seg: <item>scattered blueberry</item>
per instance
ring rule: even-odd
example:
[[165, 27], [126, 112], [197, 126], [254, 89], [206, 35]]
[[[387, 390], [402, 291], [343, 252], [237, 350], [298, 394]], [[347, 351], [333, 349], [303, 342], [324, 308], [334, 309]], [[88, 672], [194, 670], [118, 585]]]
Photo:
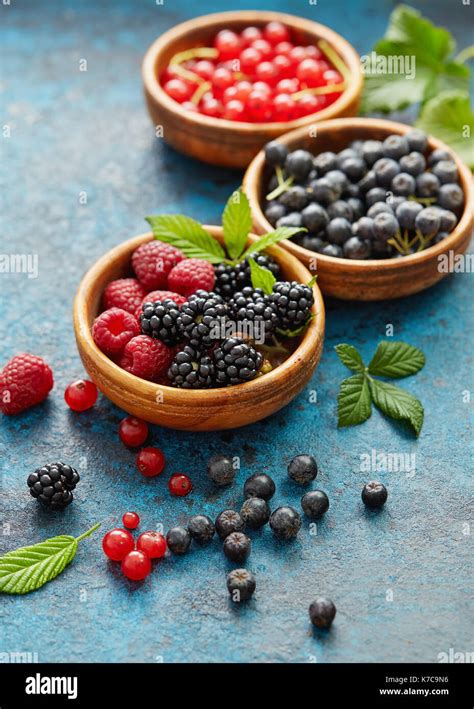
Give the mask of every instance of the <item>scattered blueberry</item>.
[[228, 509], [221, 512], [217, 517], [215, 523], [215, 529], [218, 535], [221, 539], [225, 539], [230, 534], [234, 532], [241, 532], [245, 527], [245, 523], [240, 514], [234, 510]]
[[208, 516], [199, 514], [191, 517], [188, 521], [188, 530], [191, 536], [198, 544], [203, 545], [211, 541], [215, 533], [215, 528], [213, 522]]
[[244, 562], [249, 555], [251, 550], [251, 541], [248, 536], [241, 532], [233, 532], [227, 536], [224, 541], [223, 548], [226, 557], [233, 562], [240, 563]]
[[264, 499], [256, 497], [249, 497], [243, 504], [240, 512], [240, 516], [245, 524], [251, 529], [258, 529], [265, 525], [269, 520], [271, 512], [268, 504]]
[[208, 478], [218, 486], [226, 486], [232, 484], [235, 478], [236, 472], [232, 458], [224, 455], [215, 455], [208, 461], [207, 470]]
[[249, 600], [252, 596], [256, 588], [256, 580], [254, 574], [245, 569], [234, 569], [227, 576], [227, 587], [232, 600], [232, 601], [236, 603]]
[[306, 493], [301, 500], [301, 504], [304, 514], [311, 519], [318, 519], [329, 509], [329, 500], [327, 494], [320, 490], [314, 490]]
[[267, 501], [273, 497], [276, 489], [275, 484], [272, 478], [266, 474], [262, 473], [257, 473], [247, 479], [244, 485], [244, 498], [257, 497]]
[[185, 554], [188, 550], [191, 543], [191, 536], [189, 532], [186, 528], [179, 526], [170, 529], [166, 536], [167, 545], [170, 551], [175, 554]]
[[294, 457], [290, 462], [287, 469], [289, 477], [294, 481], [302, 485], [306, 485], [313, 481], [316, 478], [318, 470], [316, 460], [310, 455], [303, 454]]
[[298, 512], [293, 508], [289, 506], [283, 506], [278, 508], [271, 514], [269, 523], [272, 530], [276, 537], [283, 540], [288, 540], [297, 536], [301, 526], [301, 518]]
[[374, 508], [379, 508], [385, 504], [388, 495], [386, 487], [381, 482], [372, 481], [365, 485], [362, 491], [362, 500], [367, 507]]
[[312, 624], [320, 629], [326, 629], [330, 627], [336, 615], [336, 607], [330, 599], [319, 597], [309, 605], [309, 616]]

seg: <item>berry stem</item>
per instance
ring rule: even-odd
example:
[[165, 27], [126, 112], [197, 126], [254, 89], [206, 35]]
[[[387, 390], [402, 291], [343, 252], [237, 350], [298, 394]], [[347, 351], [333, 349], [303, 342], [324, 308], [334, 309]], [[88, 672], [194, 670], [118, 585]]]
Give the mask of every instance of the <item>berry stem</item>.
[[191, 60], [195, 58], [217, 58], [219, 53], [217, 49], [209, 47], [199, 47], [187, 50], [178, 53], [173, 56], [168, 64], [173, 65], [180, 64], [186, 61]]
[[191, 102], [197, 105], [205, 93], [212, 88], [212, 84], [209, 82], [202, 82], [198, 87], [191, 98]]
[[346, 82], [336, 84], [329, 84], [324, 86], [313, 88], [308, 88], [297, 92], [292, 94], [292, 98], [297, 101], [298, 100], [306, 95], [323, 95], [332, 93], [336, 93], [342, 92], [346, 90], [347, 86]]
[[77, 543], [93, 533], [95, 531], [101, 526], [101, 523], [97, 523], [87, 531], [75, 539]]
[[329, 43], [324, 40], [320, 40], [318, 43], [319, 48], [326, 56], [336, 68], [342, 76], [346, 81], [350, 78], [349, 75], [349, 71], [347, 67]]
[[294, 181], [294, 177], [292, 175], [277, 186], [279, 187], [276, 188], [265, 197], [269, 201], [274, 199], [284, 192], [290, 188]]
[[470, 45], [459, 52], [457, 56], [455, 57], [454, 61], [458, 63], [463, 63], [470, 60], [474, 58], [474, 45]]

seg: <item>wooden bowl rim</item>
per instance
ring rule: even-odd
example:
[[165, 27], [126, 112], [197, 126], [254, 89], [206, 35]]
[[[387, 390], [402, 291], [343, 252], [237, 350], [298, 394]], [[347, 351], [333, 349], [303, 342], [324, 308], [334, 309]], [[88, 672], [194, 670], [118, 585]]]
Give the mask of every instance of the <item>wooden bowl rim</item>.
[[[474, 188], [471, 172], [455, 151], [441, 141], [429, 135], [429, 146], [433, 149], [441, 148], [448, 151], [452, 156], [458, 168], [461, 184], [465, 197], [464, 211], [457, 225], [448, 237], [420, 252], [399, 258], [383, 259], [343, 259], [313, 252], [287, 240], [279, 242], [292, 253], [299, 258], [314, 259], [323, 264], [355, 270], [362, 268], [369, 269], [375, 266], [382, 270], [390, 270], [394, 268], [402, 268], [407, 265], [419, 264], [432, 259], [456, 246], [468, 229], [472, 227], [474, 211]], [[269, 231], [274, 228], [266, 219], [260, 205], [260, 188], [259, 177], [263, 173], [265, 151], [261, 150], [250, 163], [243, 178], [243, 188], [249, 199], [254, 216], [259, 226]], [[346, 128], [359, 126], [364, 128], [371, 127], [375, 130], [385, 130], [402, 135], [415, 128], [410, 125], [384, 119], [362, 118], [339, 118], [318, 123], [317, 128], [318, 136], [325, 131], [342, 131]], [[299, 128], [276, 139], [286, 144], [298, 144], [299, 140], [307, 136], [307, 129]]]
[[[168, 400], [176, 404], [194, 403], [216, 401], [239, 404], [243, 397], [250, 398], [253, 393], [259, 394], [265, 390], [271, 389], [277, 380], [291, 375], [302, 359], [310, 358], [325, 330], [325, 309], [321, 291], [315, 283], [312, 288], [315, 302], [312, 309], [315, 316], [310, 322], [299, 345], [284, 362], [268, 373], [251, 381], [234, 386], [205, 390], [185, 390], [147, 381], [125, 371], [116, 364], [99, 349], [93, 339], [90, 325], [87, 316], [87, 297], [93, 291], [96, 280], [108, 265], [111, 259], [118, 258], [142, 244], [154, 238], [152, 232], [147, 232], [127, 240], [102, 255], [85, 274], [79, 286], [74, 301], [73, 310], [74, 332], [91, 361], [95, 361], [106, 377], [113, 380], [126, 391], [138, 382], [142, 394], [155, 399], [157, 389], [166, 389]], [[275, 245], [265, 250], [276, 258], [290, 263], [294, 278], [308, 283], [312, 276], [303, 264], [286, 250]], [[206, 224], [205, 228], [215, 237], [222, 239], [222, 228]], [[258, 236], [250, 233], [249, 242], [258, 241]]]
[[[360, 66], [360, 59], [354, 47], [343, 37], [325, 25], [287, 13], [261, 10], [244, 10], [213, 13], [186, 21], [170, 29], [160, 36], [146, 51], [142, 65], [142, 77], [145, 88], [157, 103], [162, 104], [170, 111], [198, 126], [217, 127], [223, 130], [229, 130], [252, 135], [264, 135], [273, 129], [283, 133], [321, 121], [327, 120], [345, 110], [362, 93], [363, 77]], [[342, 57], [351, 74], [349, 85], [335, 102], [318, 112], [292, 121], [256, 123], [232, 121], [220, 118], [213, 118], [200, 114], [187, 111], [166, 94], [157, 78], [156, 71], [157, 59], [170, 43], [185, 35], [191, 30], [205, 28], [213, 24], [220, 24], [226, 20], [254, 22], [258, 21], [267, 22], [274, 20], [282, 22], [295, 29], [314, 34], [330, 43]], [[261, 16], [261, 20], [256, 20], [256, 15]]]

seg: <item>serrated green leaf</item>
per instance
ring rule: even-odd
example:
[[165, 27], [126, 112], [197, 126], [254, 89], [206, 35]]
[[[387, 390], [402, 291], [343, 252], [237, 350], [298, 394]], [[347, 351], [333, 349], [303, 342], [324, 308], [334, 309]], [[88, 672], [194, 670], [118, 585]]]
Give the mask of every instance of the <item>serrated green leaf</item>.
[[306, 329], [311, 321], [317, 316], [312, 312], [305, 321], [301, 325], [294, 329], [289, 329], [277, 328], [276, 331], [279, 334], [287, 338], [292, 338], [300, 336]]
[[47, 540], [38, 544], [25, 547], [9, 552], [0, 558], [0, 592], [11, 594], [24, 594], [37, 589], [60, 574], [73, 559], [77, 550], [77, 541], [73, 536], [61, 535]]
[[248, 261], [250, 268], [252, 287], [261, 289], [265, 293], [270, 295], [273, 291], [273, 286], [276, 281], [276, 278], [270, 270], [259, 265], [252, 257], [248, 257]]
[[344, 365], [351, 370], [357, 372], [365, 372], [365, 366], [361, 356], [357, 349], [353, 346], [343, 343], [342, 343], [335, 346], [335, 350], [339, 358]]
[[233, 259], [237, 259], [242, 253], [245, 247], [252, 225], [252, 219], [250, 205], [246, 194], [240, 189], [233, 192], [227, 203], [223, 213], [222, 222], [224, 239], [229, 256]]
[[417, 436], [419, 435], [423, 424], [424, 416], [424, 410], [422, 404], [416, 397], [395, 385], [378, 380], [370, 379], [370, 390], [373, 402], [381, 411], [393, 419], [406, 421], [411, 424]]
[[425, 363], [425, 356], [421, 350], [404, 342], [389, 341], [380, 342], [368, 368], [370, 374], [395, 378], [399, 378], [409, 376], [417, 372], [422, 369]]
[[221, 263], [226, 257], [225, 251], [219, 242], [194, 219], [181, 215], [159, 215], [146, 217], [156, 239], [172, 245], [181, 250], [187, 257], [204, 259], [212, 263]]
[[451, 147], [468, 166], [474, 169], [474, 147], [472, 137], [474, 133], [474, 114], [471, 108], [469, 94], [463, 91], [446, 91], [433, 98], [424, 105], [416, 122], [417, 127], [433, 135]]
[[338, 426], [342, 427], [360, 424], [369, 418], [371, 414], [371, 400], [368, 382], [365, 374], [357, 374], [346, 379], [341, 383], [338, 398]]
[[289, 239], [297, 233], [308, 231], [304, 228], [288, 227], [279, 227], [274, 231], [270, 232], [263, 236], [256, 242], [250, 245], [241, 258], [242, 260], [255, 253], [263, 251], [275, 244], [285, 239]]

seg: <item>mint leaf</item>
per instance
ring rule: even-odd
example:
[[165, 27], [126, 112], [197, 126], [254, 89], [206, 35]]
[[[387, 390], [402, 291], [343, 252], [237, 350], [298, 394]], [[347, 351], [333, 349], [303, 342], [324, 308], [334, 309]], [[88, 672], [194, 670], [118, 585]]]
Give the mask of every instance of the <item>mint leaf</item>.
[[37, 589], [60, 574], [75, 557], [77, 550], [77, 543], [97, 529], [101, 524], [97, 524], [77, 539], [68, 535], [57, 536], [40, 543], [11, 551], [0, 557], [0, 592], [11, 594], [24, 594]]
[[250, 268], [252, 287], [261, 289], [265, 293], [270, 295], [273, 291], [273, 286], [276, 281], [276, 278], [270, 270], [260, 266], [252, 257], [248, 257]]
[[355, 347], [344, 343], [335, 346], [335, 350], [339, 358], [344, 365], [352, 371], [361, 372], [365, 372], [365, 367], [361, 355]]
[[371, 374], [395, 378], [399, 378], [411, 375], [416, 373], [423, 368], [425, 361], [425, 356], [421, 350], [404, 342], [388, 341], [382, 341], [378, 346], [376, 351], [369, 365], [368, 370]]
[[181, 215], [159, 215], [146, 217], [156, 239], [172, 245], [181, 250], [187, 257], [203, 259], [215, 264], [220, 263], [226, 259], [225, 251], [218, 241], [212, 237], [210, 233], [206, 231], [200, 223], [191, 218]]
[[433, 98], [424, 105], [416, 122], [417, 127], [433, 135], [451, 147], [468, 166], [474, 169], [474, 150], [472, 139], [474, 132], [474, 114], [471, 108], [469, 94], [463, 91], [446, 91]]
[[422, 427], [424, 418], [424, 410], [422, 404], [416, 397], [395, 385], [372, 379], [370, 381], [370, 390], [373, 402], [381, 411], [390, 417], [397, 420], [404, 420], [410, 423], [418, 437]]
[[270, 232], [263, 236], [256, 242], [251, 244], [243, 254], [240, 260], [242, 260], [255, 253], [265, 250], [269, 247], [285, 239], [289, 239], [297, 233], [308, 231], [304, 228], [288, 227], [278, 227], [275, 231]]
[[222, 222], [225, 243], [229, 256], [233, 259], [237, 259], [241, 254], [245, 247], [250, 230], [252, 226], [252, 219], [250, 206], [247, 195], [240, 189], [233, 192], [227, 203], [223, 213]]
[[342, 427], [360, 424], [369, 418], [371, 414], [371, 400], [368, 382], [365, 374], [357, 374], [346, 379], [341, 383], [338, 398], [338, 426]]

